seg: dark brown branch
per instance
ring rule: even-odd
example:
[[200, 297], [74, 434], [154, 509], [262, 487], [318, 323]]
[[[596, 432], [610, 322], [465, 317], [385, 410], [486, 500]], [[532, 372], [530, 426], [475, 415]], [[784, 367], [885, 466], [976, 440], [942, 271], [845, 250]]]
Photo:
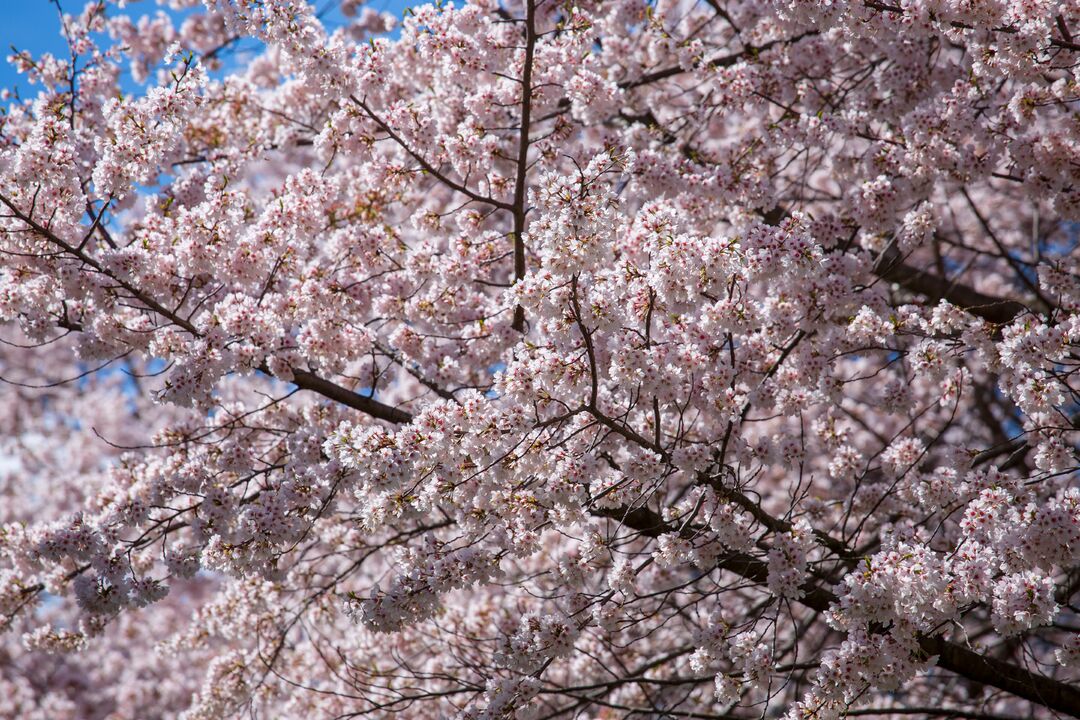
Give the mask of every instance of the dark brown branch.
[[1024, 304], [1014, 300], [999, 298], [983, 294], [966, 285], [947, 280], [931, 273], [907, 265], [900, 260], [898, 254], [884, 254], [873, 267], [874, 274], [889, 282], [896, 283], [907, 290], [925, 296], [931, 301], [946, 300], [952, 304], [992, 323], [1005, 325], [1019, 315], [1030, 310]]
[[[810, 30], [791, 38], [783, 38], [767, 42], [759, 46], [749, 46], [741, 51], [707, 61], [704, 65], [710, 68], [716, 68], [729, 67], [749, 57], [753, 57], [776, 46], [795, 43], [807, 37], [819, 35], [818, 31]], [[682, 66], [673, 66], [645, 74], [634, 80], [619, 84], [622, 89], [631, 89], [683, 74], [687, 72]]]
[[[1080, 719], [1080, 687], [1054, 680], [1005, 661], [985, 656], [938, 636], [919, 635], [919, 646], [928, 657], [936, 656], [938, 666], [974, 682], [1000, 689], [1030, 702]], [[592, 514], [613, 519], [649, 537], [680, 531], [666, 522], [656, 513], [644, 507], [594, 509]], [[716, 567], [733, 573], [759, 584], [767, 583], [768, 570], [767, 563], [742, 553], [728, 553], [718, 559]], [[820, 613], [827, 611], [838, 600], [834, 593], [808, 580], [802, 587], [801, 604]], [[685, 528], [684, 534], [693, 532]]]
[[[1061, 16], [1057, 16], [1057, 21], [1059, 29], [1063, 35], [1062, 39], [1050, 37], [1050, 45], [1056, 47], [1080, 53], [1080, 45], [1074, 42]], [[903, 15], [905, 11], [903, 7], [880, 2], [876, 0], [865, 0], [864, 5], [867, 9]], [[1008, 34], [1018, 34], [1018, 28], [1011, 26], [997, 26], [989, 29], [993, 32]], [[958, 29], [969, 30], [976, 29], [972, 25], [959, 21], [949, 21], [949, 26]]]
[[441, 172], [417, 152], [362, 100], [350, 95], [352, 102], [362, 109], [372, 121], [421, 166], [423, 170], [451, 189], [477, 202], [490, 205], [505, 210], [514, 211], [511, 204], [482, 195], [451, 179]]
[[[898, 251], [892, 246], [878, 257], [872, 269], [873, 273], [884, 280], [898, 285], [911, 292], [925, 296], [931, 302], [946, 300], [952, 304], [992, 323], [1000, 325], [1006, 324], [1022, 313], [1031, 311], [1027, 306], [1018, 301], [986, 295], [968, 286], [910, 266], [903, 262]], [[786, 208], [778, 206], [762, 214], [763, 222], [774, 227], [791, 215]]]
[[[151, 311], [177, 325], [195, 337], [203, 337], [201, 333], [190, 320], [179, 316], [126, 280], [110, 272], [100, 263], [86, 252], [70, 244], [23, 212], [7, 197], [0, 193], [0, 202], [7, 206], [15, 217], [30, 227], [35, 233], [63, 250], [94, 270], [110, 278]], [[294, 383], [303, 389], [310, 390], [330, 399], [366, 413], [373, 417], [395, 423], [408, 423], [412, 417], [409, 413], [361, 395], [335, 384], [308, 371], [293, 369]], [[65, 327], [82, 329], [80, 325], [68, 322]], [[271, 374], [265, 365], [258, 369], [267, 374]]]
[[[524, 241], [523, 237], [527, 213], [526, 196], [528, 161], [528, 152], [530, 144], [532, 97], [532, 75], [534, 60], [534, 52], [537, 38], [535, 26], [535, 0], [526, 0], [525, 37], [525, 51], [522, 84], [520, 129], [514, 194], [512, 203], [513, 225], [514, 278], [516, 282], [524, 279], [526, 272], [526, 261]], [[521, 333], [525, 332], [525, 321], [524, 308], [518, 304], [514, 309], [513, 329]]]
[[308, 371], [298, 370], [293, 370], [294, 384], [303, 389], [315, 392], [327, 398], [343, 404], [378, 419], [397, 424], [404, 424], [412, 421], [412, 415], [406, 411], [380, 402], [342, 387]]

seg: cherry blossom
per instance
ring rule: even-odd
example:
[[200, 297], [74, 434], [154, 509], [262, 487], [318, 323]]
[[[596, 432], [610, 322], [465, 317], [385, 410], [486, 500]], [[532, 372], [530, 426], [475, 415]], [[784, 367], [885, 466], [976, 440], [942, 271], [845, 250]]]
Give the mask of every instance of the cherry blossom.
[[393, 16], [362, 0], [161, 0], [155, 8], [98, 0], [59, 18], [69, 55], [12, 52], [27, 91], [5, 93], [0, 130], [0, 711], [0, 718], [603, 718], [1080, 717], [1080, 79], [1080, 5], [1064, 0], [706, 0], [435, 2]]

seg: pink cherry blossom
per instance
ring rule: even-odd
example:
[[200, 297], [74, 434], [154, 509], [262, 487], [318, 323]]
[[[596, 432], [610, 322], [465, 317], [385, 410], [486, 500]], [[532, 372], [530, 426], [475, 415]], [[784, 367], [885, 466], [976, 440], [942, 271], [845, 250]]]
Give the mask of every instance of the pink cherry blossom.
[[12, 52], [23, 90], [3, 93], [0, 159], [0, 718], [93, 720], [377, 717], [492, 719], [959, 717], [980, 719], [1080, 717], [1080, 6], [1068, 0], [639, 0], [438, 2], [409, 8], [400, 19], [363, 0], [161, 0], [149, 13], [122, 0], [96, 1], [60, 19], [69, 55]]

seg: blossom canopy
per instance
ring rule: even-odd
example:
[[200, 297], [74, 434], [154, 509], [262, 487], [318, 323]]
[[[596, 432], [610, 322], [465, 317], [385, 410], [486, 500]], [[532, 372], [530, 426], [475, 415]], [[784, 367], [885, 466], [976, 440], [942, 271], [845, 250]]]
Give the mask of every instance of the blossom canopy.
[[954, 717], [979, 719], [1080, 717], [1080, 2], [1072, 0], [478, 0], [413, 6], [399, 19], [357, 0], [163, 0], [152, 14], [98, 0], [59, 20], [69, 53], [11, 56], [32, 92], [4, 94], [0, 147], [0, 718], [64, 720], [387, 718], [493, 719]]

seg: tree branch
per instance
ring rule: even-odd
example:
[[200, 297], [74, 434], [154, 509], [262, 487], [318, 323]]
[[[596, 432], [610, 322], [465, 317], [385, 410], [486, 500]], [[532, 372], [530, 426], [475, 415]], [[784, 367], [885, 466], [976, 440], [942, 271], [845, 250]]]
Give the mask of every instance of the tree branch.
[[[1064, 37], [1061, 39], [1050, 37], [1050, 45], [1075, 52], [1080, 52], [1080, 45], [1074, 42], [1060, 14], [1057, 18], [1058, 27]], [[865, 0], [864, 4], [866, 8], [881, 12], [885, 12], [903, 15], [905, 12], [904, 8], [898, 5], [892, 5], [876, 0]], [[1007, 34], [1018, 34], [1018, 28], [1010, 26], [1000, 26], [991, 28], [992, 32]], [[969, 30], [976, 29], [972, 25], [959, 21], [948, 21], [950, 26], [957, 29]]]
[[[526, 261], [524, 241], [523, 237], [527, 212], [526, 199], [528, 156], [530, 141], [532, 98], [532, 76], [535, 45], [537, 39], [535, 25], [535, 0], [526, 0], [525, 32], [526, 36], [524, 64], [522, 78], [521, 111], [515, 186], [512, 211], [513, 215], [514, 271], [515, 282], [524, 279], [526, 272]], [[518, 304], [514, 309], [513, 329], [521, 333], [525, 332], [525, 321], [524, 308]]]
[[[1033, 703], [1080, 719], [1080, 687], [1048, 678], [1007, 662], [980, 654], [937, 636], [930, 637], [920, 634], [918, 640], [921, 649], [929, 656], [937, 656], [938, 666], [974, 682], [997, 688]], [[631, 508], [607, 508], [591, 510], [594, 515], [614, 519], [648, 537], [656, 538], [663, 534], [680, 531], [663, 520], [660, 515], [644, 507]], [[747, 554], [734, 552], [723, 555], [716, 561], [716, 568], [728, 571], [759, 584], [766, 584], [768, 577], [768, 567], [766, 563]], [[808, 580], [802, 587], [801, 604], [820, 613], [826, 612], [838, 600], [834, 593]], [[687, 528], [681, 534], [688, 535], [693, 531]]]
[[[712, 69], [732, 66], [748, 57], [753, 57], [776, 46], [786, 44], [792, 44], [810, 36], [815, 36], [820, 33], [816, 30], [810, 30], [790, 38], [783, 38], [767, 42], [759, 46], [749, 46], [738, 52], [712, 59], [703, 63], [704, 66]], [[647, 73], [632, 81], [620, 83], [621, 89], [631, 89], [646, 85], [665, 79], [686, 73], [688, 71], [680, 66], [674, 66]]]
[[894, 252], [882, 254], [873, 267], [874, 274], [887, 281], [895, 283], [912, 292], [925, 296], [931, 301], [946, 300], [954, 305], [988, 321], [997, 324], [1006, 324], [1019, 315], [1030, 310], [1023, 304], [1015, 300], [1003, 299], [983, 294], [968, 286], [942, 278], [926, 271], [909, 266], [902, 262], [898, 253]]
[[338, 385], [308, 371], [293, 369], [294, 384], [303, 389], [315, 392], [327, 398], [343, 404], [378, 419], [397, 424], [404, 424], [412, 421], [412, 415], [406, 411], [377, 401], [370, 397], [364, 396]]
[[[110, 272], [99, 262], [84, 251], [70, 244], [23, 212], [6, 196], [0, 193], [0, 200], [16, 218], [27, 225], [37, 234], [79, 260], [94, 270], [108, 277], [128, 292], [148, 309], [182, 328], [196, 338], [204, 336], [193, 323], [167, 308], [128, 281]], [[408, 423], [412, 417], [409, 413], [361, 395], [324, 379], [309, 371], [292, 369], [295, 384], [300, 388], [313, 391], [330, 399], [365, 413], [373, 417], [395, 423]], [[70, 330], [82, 330], [82, 325], [70, 322], [64, 322], [60, 325]], [[257, 369], [268, 375], [273, 375], [264, 364]]]
[[350, 95], [351, 100], [365, 112], [372, 121], [423, 168], [422, 169], [451, 189], [477, 202], [490, 205], [505, 210], [513, 211], [513, 206], [508, 203], [477, 193], [466, 186], [451, 179], [437, 169], [407, 143], [378, 115], [363, 101]]

